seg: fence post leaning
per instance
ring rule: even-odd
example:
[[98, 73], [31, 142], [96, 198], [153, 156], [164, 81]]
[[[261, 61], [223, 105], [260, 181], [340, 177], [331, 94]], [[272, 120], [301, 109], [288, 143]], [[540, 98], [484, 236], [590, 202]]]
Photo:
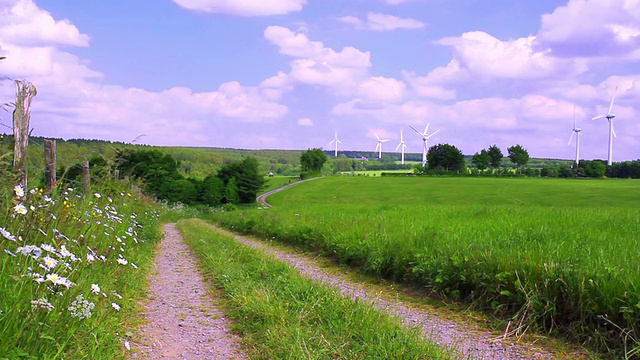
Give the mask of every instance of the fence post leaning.
[[45, 171], [45, 185], [50, 192], [54, 191], [56, 180], [56, 166], [57, 161], [56, 152], [56, 140], [44, 140]]
[[82, 179], [84, 192], [85, 196], [89, 195], [91, 191], [90, 182], [90, 173], [89, 162], [87, 161], [83, 161], [82, 172]]
[[36, 86], [25, 80], [16, 80], [16, 99], [15, 108], [13, 114], [13, 133], [15, 142], [14, 145], [14, 158], [13, 165], [15, 170], [18, 174], [19, 179], [18, 182], [25, 189], [27, 189], [27, 173], [26, 169], [27, 161], [27, 150], [29, 139], [30, 109], [32, 99], [37, 93]]

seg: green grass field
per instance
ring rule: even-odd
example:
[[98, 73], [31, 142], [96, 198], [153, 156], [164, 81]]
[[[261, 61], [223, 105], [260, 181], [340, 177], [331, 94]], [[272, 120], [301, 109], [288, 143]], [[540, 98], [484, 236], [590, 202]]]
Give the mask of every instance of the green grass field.
[[[342, 262], [379, 276], [419, 284], [451, 298], [471, 303], [528, 326], [562, 334], [600, 349], [630, 347], [638, 346], [634, 331], [640, 330], [640, 266], [637, 239], [640, 232], [640, 182], [633, 180], [589, 180], [404, 177], [333, 177], [301, 184], [271, 196], [268, 201], [275, 206], [267, 211], [252, 210], [218, 214], [216, 220], [226, 226], [320, 251]], [[631, 337], [623, 337], [621, 329], [631, 331]]]

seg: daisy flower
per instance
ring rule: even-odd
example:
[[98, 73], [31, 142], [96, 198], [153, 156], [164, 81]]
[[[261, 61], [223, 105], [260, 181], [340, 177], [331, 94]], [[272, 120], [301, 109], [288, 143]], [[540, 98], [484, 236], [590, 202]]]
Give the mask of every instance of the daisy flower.
[[21, 198], [25, 196], [25, 192], [24, 189], [21, 184], [19, 184], [14, 187], [14, 191], [17, 197]]
[[29, 211], [28, 210], [24, 204], [20, 203], [16, 205], [15, 204], [14, 208], [13, 208], [16, 213], [24, 215], [25, 214]]
[[120, 311], [121, 307], [117, 303], [113, 302], [112, 301], [111, 305], [116, 311]]
[[101, 291], [101, 290], [98, 284], [92, 284], [91, 287], [91, 292], [95, 294], [99, 294]]

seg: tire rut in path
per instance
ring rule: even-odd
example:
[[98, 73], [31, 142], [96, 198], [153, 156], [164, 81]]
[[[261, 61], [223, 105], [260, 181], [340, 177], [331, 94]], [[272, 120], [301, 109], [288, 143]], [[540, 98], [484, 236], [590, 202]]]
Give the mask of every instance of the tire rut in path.
[[[282, 261], [291, 264], [303, 275], [315, 281], [327, 284], [335, 288], [345, 297], [364, 301], [381, 310], [391, 314], [410, 327], [418, 327], [428, 340], [443, 347], [454, 350], [458, 358], [465, 359], [500, 360], [547, 360], [559, 358], [558, 356], [534, 344], [518, 343], [509, 338], [459, 322], [442, 317], [433, 312], [412, 306], [400, 300], [381, 296], [372, 292], [361, 285], [342, 276], [321, 269], [317, 262], [303, 255], [282, 251], [263, 242], [241, 236], [215, 226], [210, 225], [215, 230], [233, 237], [240, 242], [269, 254]], [[572, 353], [570, 358], [579, 359], [588, 358], [579, 352]]]
[[245, 355], [240, 352], [239, 338], [228, 330], [229, 322], [221, 311], [214, 306], [214, 300], [210, 294], [209, 289], [198, 271], [195, 258], [188, 248], [174, 224], [165, 224], [165, 236], [159, 246], [155, 261], [155, 268], [150, 275], [148, 301], [144, 304], [145, 310], [143, 314], [147, 321], [138, 332], [137, 340], [131, 343], [131, 354], [129, 359], [246, 359]]

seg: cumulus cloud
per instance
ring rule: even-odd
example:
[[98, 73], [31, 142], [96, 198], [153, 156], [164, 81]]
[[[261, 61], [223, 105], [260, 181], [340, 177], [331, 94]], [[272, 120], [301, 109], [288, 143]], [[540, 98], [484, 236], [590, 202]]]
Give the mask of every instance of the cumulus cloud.
[[290, 62], [291, 70], [288, 74], [281, 73], [263, 82], [263, 86], [281, 86], [288, 89], [294, 84], [299, 83], [331, 88], [345, 94], [355, 91], [359, 81], [365, 77], [371, 64], [369, 52], [364, 52], [352, 47], [344, 47], [340, 52], [324, 46], [323, 42], [312, 41], [304, 34], [294, 32], [287, 28], [279, 26], [268, 26], [264, 32], [265, 38], [279, 48], [280, 53], [297, 58]]
[[62, 20], [55, 20], [50, 13], [37, 7], [32, 0], [4, 0], [1, 5], [4, 9], [0, 12], [0, 43], [10, 43], [16, 46], [42, 46], [57, 45], [88, 46], [89, 42], [89, 36], [85, 34], [81, 34], [79, 30], [66, 19]]
[[297, 122], [298, 125], [301, 126], [309, 127], [314, 126], [314, 123], [312, 119], [310, 118], [299, 118]]
[[569, 57], [573, 56], [590, 57], [605, 56], [609, 57], [630, 56], [637, 58], [637, 50], [640, 45], [640, 2], [635, 0], [596, 0], [592, 1], [576, 0], [570, 0], [567, 5], [556, 8], [551, 14], [542, 15], [542, 25], [537, 37], [537, 47], [550, 49], [554, 55]]
[[436, 44], [451, 46], [454, 52], [455, 66], [461, 66], [476, 75], [510, 79], [530, 79], [547, 77], [561, 74], [565, 75], [574, 74], [584, 71], [584, 67], [575, 61], [559, 59], [551, 56], [548, 51], [536, 51], [533, 47], [535, 36], [525, 37], [507, 41], [502, 41], [482, 31], [466, 32], [459, 37], [451, 37], [438, 40]]
[[352, 25], [359, 29], [364, 29], [374, 31], [389, 31], [399, 29], [420, 29], [426, 26], [423, 22], [409, 18], [400, 18], [392, 15], [369, 12], [365, 21], [353, 16], [347, 16], [338, 18], [338, 21]]
[[301, 11], [306, 4], [307, 0], [211, 0], [172, 0], [178, 5], [189, 10], [249, 17], [260, 16], [281, 15]]

